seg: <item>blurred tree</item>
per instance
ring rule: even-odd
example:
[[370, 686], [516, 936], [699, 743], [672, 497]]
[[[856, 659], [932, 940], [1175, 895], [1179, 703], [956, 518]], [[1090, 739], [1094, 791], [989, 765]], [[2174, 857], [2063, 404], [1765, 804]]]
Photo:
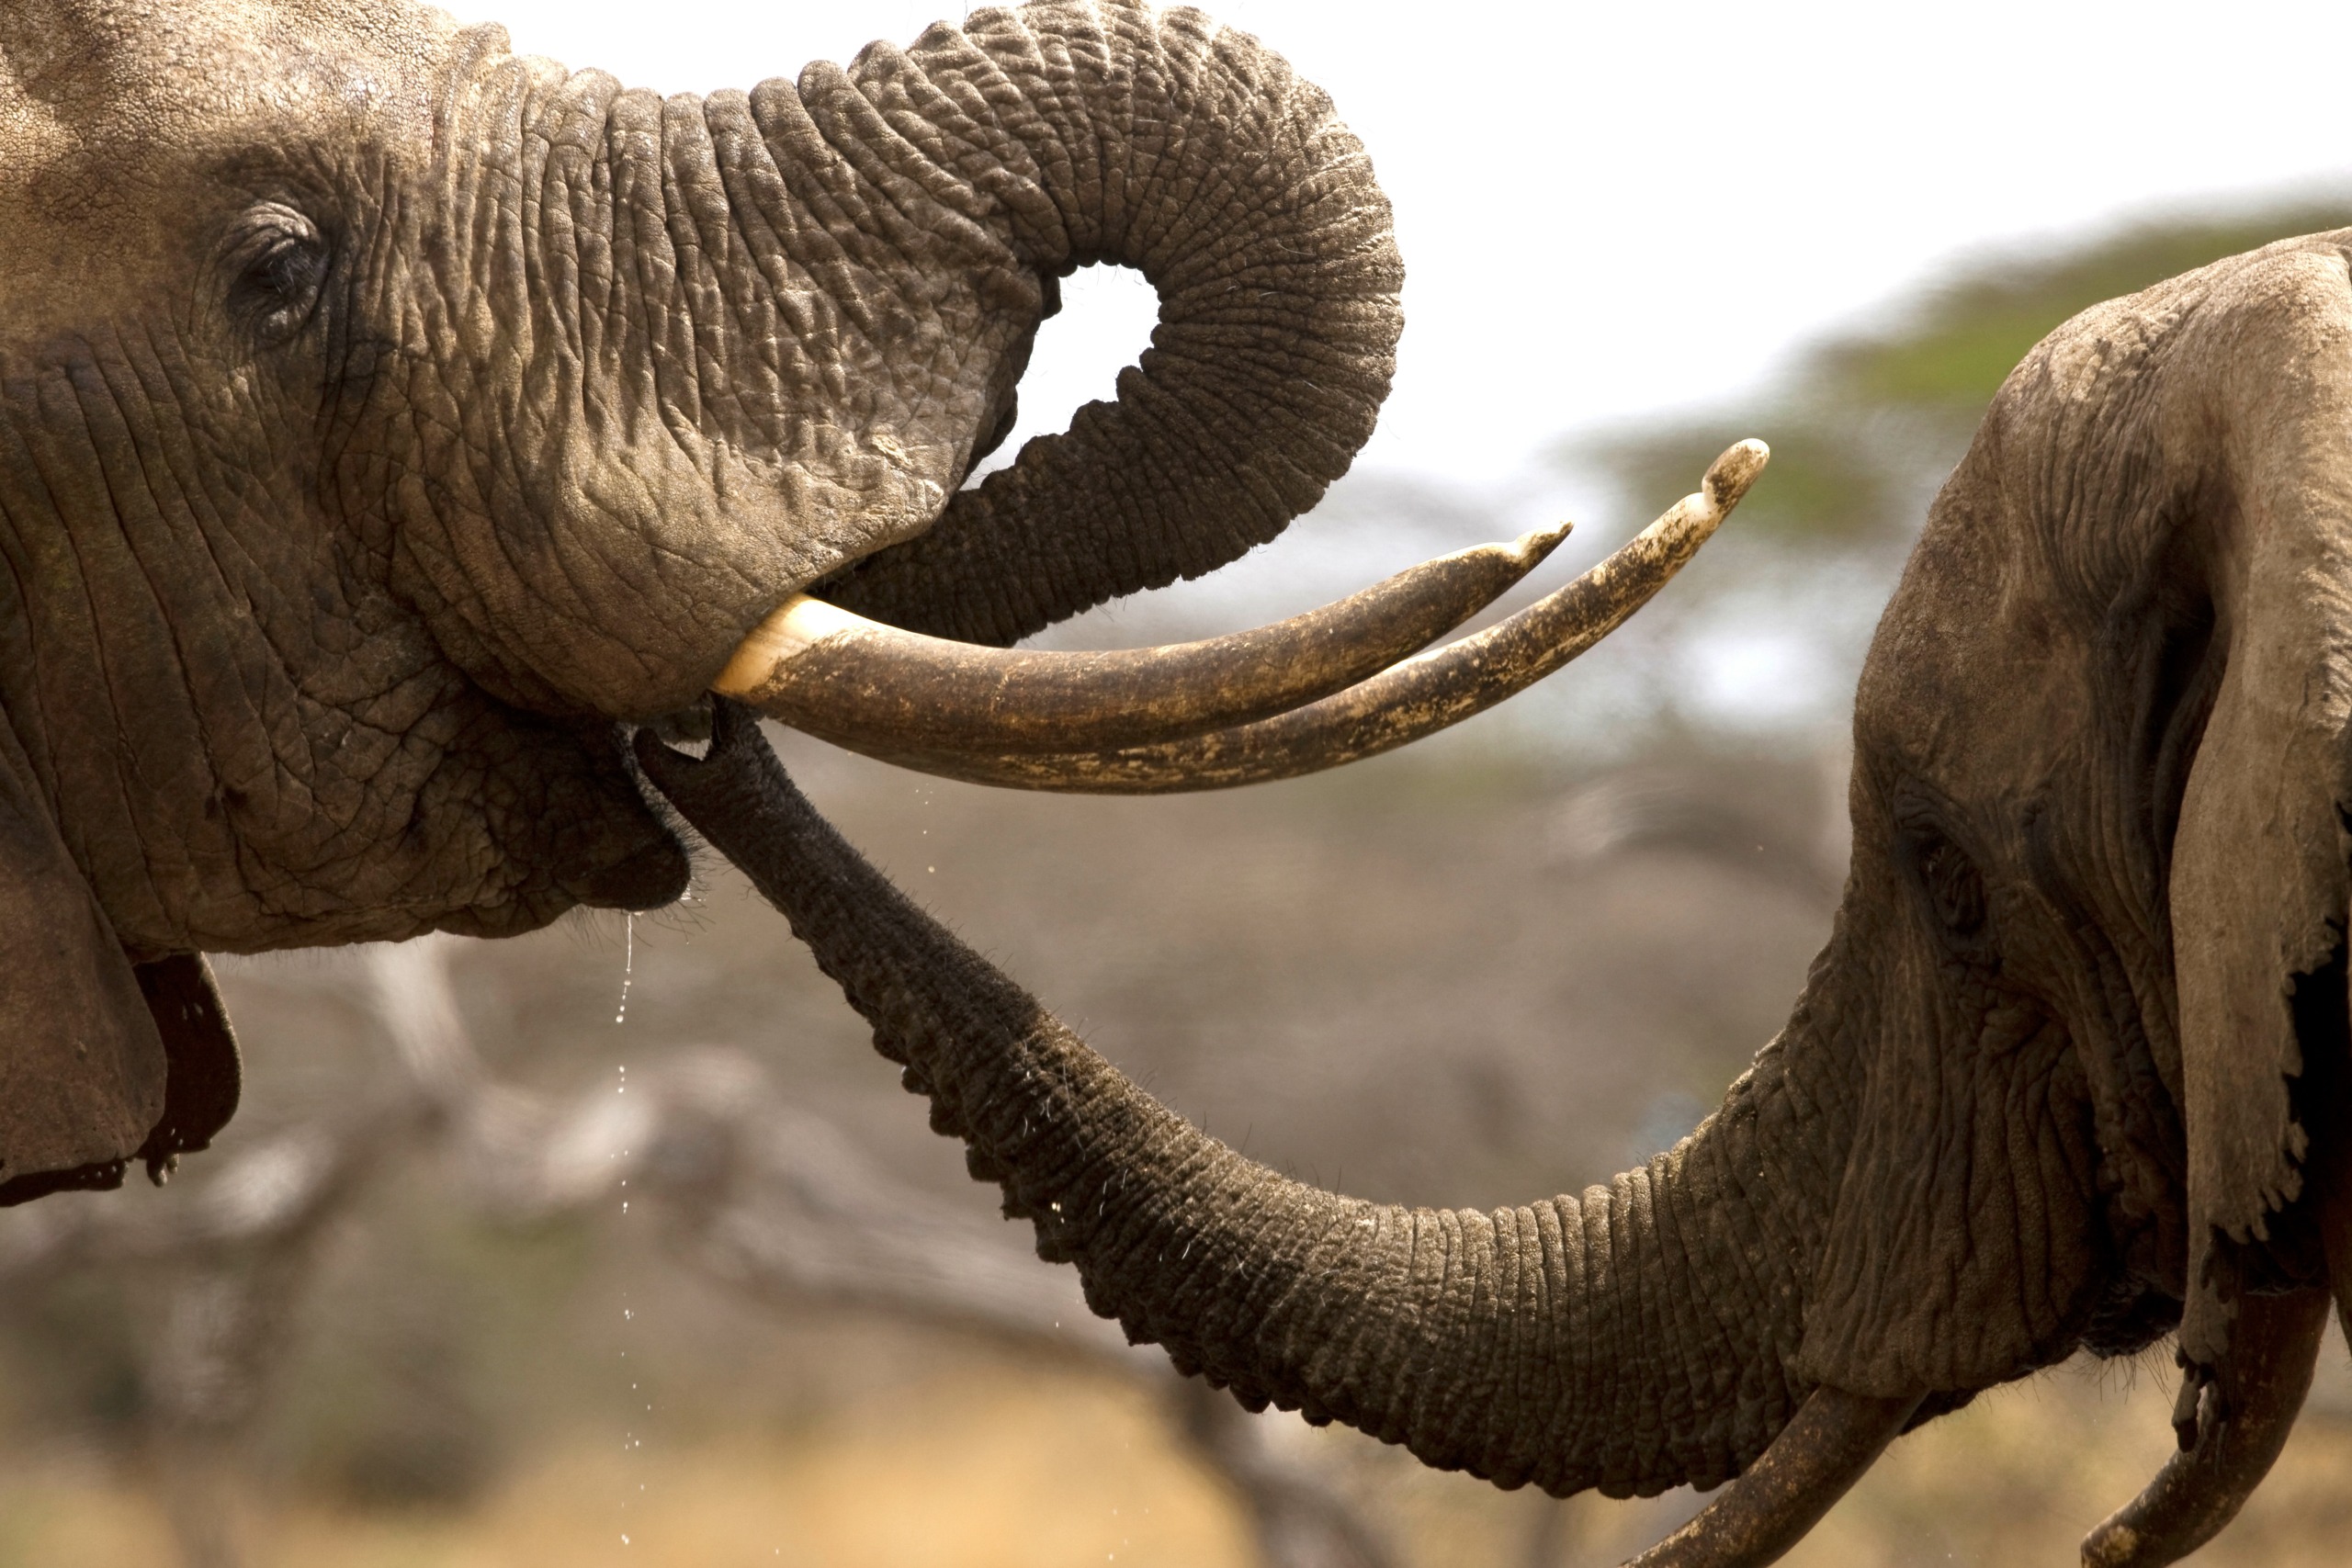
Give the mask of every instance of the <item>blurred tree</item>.
[[1759, 434], [1773, 446], [1772, 463], [1732, 524], [1675, 586], [1564, 681], [1512, 705], [1525, 731], [1570, 740], [1570, 751], [1624, 757], [1668, 737], [1738, 732], [1757, 741], [1811, 748], [1842, 727], [1867, 640], [1938, 488], [1961, 457], [2001, 381], [2041, 338], [2080, 310], [2275, 240], [2352, 224], [2352, 194], [2213, 215], [2150, 220], [2077, 243], [1981, 255], [1856, 330], [1802, 353], [1785, 376], [1738, 400], [1670, 420], [1568, 437], [1550, 456], [1555, 468], [1598, 476], [1643, 520], [1680, 492], [1731, 440]]
[[1736, 405], [1672, 422], [1566, 442], [1558, 457], [1577, 465], [1596, 464], [1629, 495], [1677, 494], [1731, 439], [1764, 433], [1775, 450], [1771, 468], [1742, 509], [1742, 535], [1781, 547], [1817, 541], [1838, 546], [1908, 540], [1923, 515], [1919, 496], [1955, 463], [2004, 378], [2043, 335], [2082, 310], [2272, 241], [2352, 224], [2352, 197], [2331, 197], [2223, 215], [2148, 220], [2085, 243], [2033, 254], [2004, 253], [1980, 256], [1892, 312], [1885, 324], [1828, 341], [1802, 355], [1787, 378]]
[[135, 1431], [149, 1404], [142, 1377], [141, 1345], [153, 1325], [140, 1322], [135, 1299], [114, 1275], [94, 1269], [30, 1281], [16, 1281], [0, 1298], [0, 1387], [5, 1387], [8, 1418], [27, 1428], [60, 1434], [68, 1441], [120, 1441]]

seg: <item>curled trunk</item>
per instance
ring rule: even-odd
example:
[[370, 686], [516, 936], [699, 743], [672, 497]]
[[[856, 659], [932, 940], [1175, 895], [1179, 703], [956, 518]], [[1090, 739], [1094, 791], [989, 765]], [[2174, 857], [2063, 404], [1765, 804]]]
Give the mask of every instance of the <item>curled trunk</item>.
[[[360, 492], [388, 486], [394, 583], [474, 678], [524, 706], [650, 718], [694, 702], [762, 617], [812, 583], [847, 607], [908, 629], [1002, 644], [1093, 604], [1229, 561], [1313, 503], [1368, 435], [1392, 371], [1401, 277], [1386, 203], [1328, 99], [1246, 35], [1216, 29], [1197, 13], [1107, 0], [977, 12], [968, 23], [743, 91], [665, 98], [507, 52], [503, 31], [475, 29], [454, 62], [434, 190], [390, 254], [424, 275], [387, 284], [401, 305], [373, 393], [385, 435], [351, 444], [343, 481]], [[1115, 404], [1094, 404], [975, 491], [956, 486], [1012, 423], [1014, 387], [1060, 275], [1096, 260], [1136, 265], [1160, 290], [1163, 322]]]
[[861, 562], [829, 592], [842, 604], [881, 619], [961, 640], [1008, 643], [1107, 599], [1205, 572], [1268, 540], [1317, 501], [1369, 435], [1393, 372], [1403, 273], [1389, 213], [1361, 143], [1339, 120], [1329, 97], [1254, 39], [1183, 6], [1158, 15], [1130, 0], [975, 12], [963, 31], [935, 26], [903, 55], [878, 48], [860, 57], [860, 90], [929, 163], [968, 177], [1009, 221], [1012, 248], [1025, 265], [1051, 276], [1096, 262], [1136, 266], [1159, 291], [1161, 321], [1137, 367], [1120, 377], [1118, 400], [1080, 409], [1068, 434], [1031, 442], [1012, 466], [956, 497], [922, 537]]
[[1804, 1007], [1693, 1138], [1602, 1188], [1496, 1212], [1417, 1210], [1346, 1199], [1286, 1179], [1212, 1140], [1135, 1087], [1008, 979], [937, 926], [851, 851], [795, 792], [741, 709], [723, 704], [709, 759], [698, 763], [642, 738], [640, 761], [687, 818], [775, 901], [932, 1105], [934, 1127], [966, 1140], [974, 1174], [1003, 1184], [1008, 1213], [1035, 1222], [1041, 1256], [1078, 1265], [1091, 1306], [1255, 1407], [1272, 1403], [1405, 1444], [1429, 1463], [1563, 1494], [1592, 1485], [1622, 1495], [1724, 1481], [1761, 1452], [1811, 1390], [1794, 1368], [1805, 1284], [1839, 1173], [1850, 1109], [1829, 1066], [1831, 1032]]

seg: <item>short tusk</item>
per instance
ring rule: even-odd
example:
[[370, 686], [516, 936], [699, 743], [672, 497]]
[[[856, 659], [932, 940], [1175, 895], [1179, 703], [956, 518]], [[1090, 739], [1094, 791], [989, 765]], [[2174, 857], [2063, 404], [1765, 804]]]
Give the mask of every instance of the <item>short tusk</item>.
[[1758, 1568], [1776, 1561], [1801, 1539], [1853, 1484], [1900, 1432], [1919, 1403], [1918, 1396], [1881, 1400], [1826, 1386], [1816, 1387], [1794, 1417], [1761, 1455], [1692, 1520], [1628, 1564], [1625, 1568]]
[[1390, 750], [1473, 716], [1556, 671], [1612, 632], [1669, 581], [1713, 533], [1761, 471], [1770, 454], [1763, 442], [1748, 439], [1726, 450], [1709, 468], [1701, 491], [1682, 500], [1631, 541], [1567, 586], [1482, 632], [1408, 659], [1329, 697], [1263, 720], [1164, 744], [1024, 755], [959, 754], [942, 750], [876, 746], [858, 737], [829, 737], [852, 749], [925, 773], [1001, 786], [1073, 793], [1154, 794], [1225, 788], [1303, 775]]
[[2331, 1297], [2324, 1287], [2283, 1295], [2241, 1297], [2222, 1379], [2205, 1385], [2193, 1446], [2173, 1456], [2138, 1497], [2102, 1522], [2083, 1540], [2080, 1558], [2086, 1568], [2155, 1568], [2175, 1562], [2209, 1540], [2233, 1518], [2282, 1450], [2311, 1385]]
[[1476, 615], [1542, 562], [1569, 532], [1566, 524], [1432, 559], [1330, 605], [1268, 626], [1207, 640], [1134, 650], [1071, 652], [1002, 649], [936, 638], [874, 622], [808, 595], [796, 595], [748, 635], [713, 686], [774, 718], [850, 749], [885, 755], [902, 752], [1013, 753], [1116, 748], [1172, 740], [1251, 722], [1341, 691], [1430, 643]]

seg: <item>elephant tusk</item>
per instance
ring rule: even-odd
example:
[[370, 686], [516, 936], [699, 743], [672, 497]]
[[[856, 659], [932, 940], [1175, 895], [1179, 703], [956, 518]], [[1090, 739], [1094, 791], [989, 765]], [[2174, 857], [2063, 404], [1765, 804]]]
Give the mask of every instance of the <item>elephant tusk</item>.
[[2170, 1459], [2142, 1493], [2090, 1532], [2080, 1548], [2084, 1568], [2155, 1568], [2177, 1562], [2209, 1540], [2233, 1518], [2282, 1450], [2312, 1382], [2331, 1296], [2324, 1287], [2283, 1295], [2241, 1297], [2222, 1378], [2206, 1384], [2193, 1442]]
[[1629, 1563], [1624, 1568], [1759, 1568], [1781, 1558], [1838, 1502], [1900, 1432], [1919, 1403], [1919, 1396], [1892, 1399], [1871, 1398], [1824, 1385], [1814, 1390], [1795, 1416], [1758, 1458], [1693, 1519]]
[[1564, 523], [1502, 544], [1478, 546], [1427, 561], [1332, 604], [1271, 626], [1213, 639], [1132, 650], [1061, 652], [996, 649], [929, 637], [870, 620], [806, 594], [794, 595], [741, 642], [713, 688], [797, 728], [851, 749], [879, 754], [937, 752], [992, 755], [1129, 747], [1195, 736], [1282, 713], [1353, 685], [1463, 624], [1522, 579], [1567, 536]]
[[867, 737], [828, 737], [853, 750], [933, 774], [1001, 786], [1070, 793], [1156, 794], [1225, 788], [1307, 774], [1392, 750], [1469, 718], [1552, 673], [1612, 632], [1664, 586], [1713, 533], [1763, 468], [1770, 452], [1762, 441], [1747, 440], [1729, 448], [1709, 468], [1700, 491], [1686, 497], [1617, 551], [1568, 585], [1487, 630], [1404, 660], [1329, 696], [1264, 719], [1161, 744], [1034, 754], [973, 753], [876, 744]]

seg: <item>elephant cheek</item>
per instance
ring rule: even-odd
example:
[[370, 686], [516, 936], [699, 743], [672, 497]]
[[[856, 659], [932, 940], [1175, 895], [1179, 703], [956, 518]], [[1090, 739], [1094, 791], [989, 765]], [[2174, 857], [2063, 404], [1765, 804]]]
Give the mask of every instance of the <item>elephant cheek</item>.
[[2006, 1381], [2064, 1357], [2080, 1337], [2099, 1298], [2100, 1271], [2090, 1249], [2100, 1213], [2087, 1089], [2064, 1029], [2021, 998], [1994, 997], [1987, 1007], [1953, 1007], [1927, 986], [1890, 1012], [1868, 1077], [1857, 1134], [1809, 1303], [1801, 1362], [1807, 1375], [1854, 1391], [1969, 1391]]

